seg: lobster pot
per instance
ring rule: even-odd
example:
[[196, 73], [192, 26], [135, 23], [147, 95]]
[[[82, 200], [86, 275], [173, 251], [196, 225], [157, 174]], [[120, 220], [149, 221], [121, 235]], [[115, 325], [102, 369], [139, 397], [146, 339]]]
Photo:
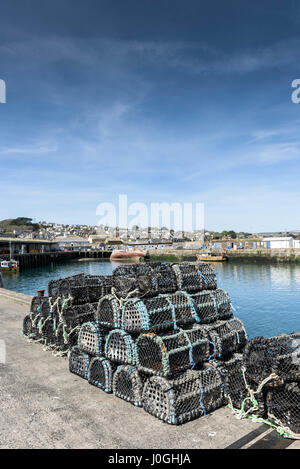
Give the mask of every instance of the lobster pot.
[[23, 320], [23, 325], [22, 332], [23, 330], [23, 335], [33, 340], [38, 340], [42, 338], [42, 336], [37, 325], [39, 321], [38, 320], [37, 316], [31, 315], [26, 315]]
[[60, 280], [51, 280], [48, 284], [48, 296], [52, 298], [56, 298], [59, 297], [59, 286]]
[[136, 362], [135, 343], [133, 338], [129, 334], [122, 330], [115, 329], [108, 334], [105, 341], [105, 357], [115, 363], [122, 364], [135, 364]]
[[121, 315], [121, 329], [131, 333], [138, 333], [151, 330], [155, 331], [172, 329], [176, 326], [175, 309], [167, 295], [159, 295], [158, 297], [142, 299], [136, 298], [128, 299], [123, 307]]
[[177, 290], [177, 279], [173, 267], [172, 269], [172, 264], [168, 263], [150, 263], [153, 270], [154, 274], [156, 278], [158, 292], [162, 294], [169, 293], [175, 293]]
[[179, 291], [173, 294], [167, 295], [165, 296], [171, 304], [174, 309], [175, 317], [175, 326], [181, 326], [195, 323], [195, 322], [199, 323], [200, 321], [194, 302], [191, 297], [188, 293]]
[[113, 394], [118, 397], [127, 401], [138, 407], [142, 407], [143, 380], [142, 376], [137, 370], [135, 366], [127, 365], [119, 365], [113, 376]]
[[79, 346], [74, 346], [71, 350], [69, 357], [69, 371], [85, 379], [88, 379], [88, 374], [90, 359], [89, 355], [86, 353], [81, 351], [78, 347]]
[[94, 320], [97, 304], [90, 304], [88, 303], [84, 305], [78, 305], [66, 307], [62, 313], [61, 318], [65, 325], [70, 329], [72, 329], [77, 326], [81, 325], [86, 322], [93, 322]]
[[197, 264], [197, 268], [199, 275], [201, 275], [204, 281], [204, 289], [207, 290], [215, 290], [217, 287], [217, 278], [215, 270], [209, 263], [205, 263], [199, 262], [201, 263], [195, 263]]
[[109, 294], [99, 300], [99, 301], [95, 315], [95, 320], [101, 325], [110, 329], [119, 328], [121, 327], [121, 314], [119, 302], [113, 295]]
[[104, 332], [100, 328], [98, 324], [94, 322], [87, 322], [82, 325], [79, 332], [78, 339], [78, 346], [80, 350], [94, 356], [102, 354], [103, 350], [104, 336]]
[[89, 384], [93, 385], [100, 388], [108, 393], [112, 393], [112, 386], [113, 374], [118, 366], [103, 357], [94, 357], [91, 361], [89, 367], [88, 380]]
[[233, 308], [230, 299], [229, 295], [222, 289], [215, 289], [217, 290], [212, 290], [211, 293], [215, 301], [216, 306], [217, 310], [217, 318], [220, 320], [224, 320], [229, 319], [232, 317], [233, 313]]
[[32, 321], [30, 315], [26, 315], [23, 320], [23, 326], [22, 331], [24, 336], [29, 337], [32, 333]]
[[185, 291], [189, 293], [194, 293], [207, 289], [205, 290], [215, 289], [217, 285], [216, 275], [213, 269], [210, 265], [203, 263], [196, 262], [194, 263], [183, 262], [178, 264], [173, 264], [172, 267], [175, 273], [177, 282], [177, 289]]
[[63, 323], [59, 323], [58, 327], [56, 328], [54, 338], [55, 336], [55, 344], [59, 351], [64, 352], [69, 350], [73, 348], [71, 347], [77, 346], [78, 340], [78, 330], [75, 328], [68, 329]]
[[56, 337], [54, 328], [54, 324], [53, 319], [49, 319], [44, 325], [42, 331], [43, 336], [45, 339], [45, 345], [52, 345], [56, 344]]
[[233, 356], [225, 361], [220, 361], [216, 360], [211, 363], [211, 366], [215, 366], [219, 372], [224, 386], [224, 404], [231, 404], [235, 408], [240, 409], [243, 401], [248, 395], [242, 371], [243, 363], [243, 354], [233, 354]]
[[90, 303], [94, 303], [97, 302], [103, 297], [111, 293], [112, 283], [112, 277], [110, 276], [105, 276], [93, 277], [89, 276], [86, 280], [86, 282], [88, 290], [88, 299]]
[[112, 276], [113, 282], [113, 287], [119, 297], [125, 298], [130, 292], [135, 291], [135, 296], [141, 296], [145, 297], [150, 296], [155, 296], [159, 293], [157, 283], [156, 277], [151, 266], [147, 264], [127, 264], [116, 268], [113, 272]]
[[80, 286], [74, 285], [71, 284], [68, 289], [68, 295], [64, 294], [63, 298], [70, 298], [71, 304], [74, 305], [80, 305], [85, 304], [89, 302], [88, 291], [88, 287], [84, 285]]
[[40, 317], [45, 319], [46, 318], [51, 315], [51, 309], [49, 301], [49, 298], [45, 297], [43, 297], [43, 300], [45, 301], [42, 301], [38, 309], [40, 314]]
[[243, 322], [235, 317], [227, 321], [218, 321], [210, 325], [194, 326], [195, 328], [200, 327], [204, 335], [208, 338], [212, 344], [214, 357], [217, 358], [224, 358], [233, 353], [243, 350], [247, 342], [247, 336]]
[[222, 405], [223, 394], [220, 376], [213, 368], [204, 367], [204, 369], [199, 371], [187, 370], [171, 380], [162, 377], [154, 376], [150, 377], [145, 383], [143, 391], [143, 407], [145, 411], [167, 423], [178, 425], [194, 419], [198, 417], [203, 416]]
[[194, 303], [199, 320], [200, 324], [205, 324], [215, 322], [218, 318], [218, 313], [215, 299], [211, 291], [206, 290], [190, 295]]
[[77, 276], [67, 277], [66, 277], [60, 280], [59, 287], [59, 296], [62, 298], [67, 298], [71, 296], [72, 296], [72, 287], [77, 287], [84, 286], [84, 275], [83, 273]]
[[284, 334], [269, 338], [257, 337], [249, 341], [244, 352], [244, 362], [246, 369], [246, 374], [249, 379], [258, 383], [269, 377], [271, 373], [275, 373], [279, 377], [274, 380], [269, 381], [265, 386], [272, 386], [283, 381], [286, 382], [300, 381], [300, 333], [294, 333], [292, 334]]
[[68, 297], [69, 295], [67, 290], [66, 290], [71, 283], [75, 285], [79, 285], [82, 284], [82, 278], [84, 277], [84, 273], [80, 273], [75, 275], [66, 277], [62, 279], [54, 280], [50, 281], [48, 285], [48, 289], [49, 297], [55, 298], [60, 296], [64, 297], [64, 296]]
[[300, 383], [287, 383], [283, 386], [280, 386], [269, 391], [268, 392], [266, 401], [268, 416], [271, 422], [284, 428], [285, 432], [292, 434], [300, 439]]
[[153, 333], [146, 333], [139, 336], [136, 342], [136, 359], [138, 370], [150, 374], [161, 376], [169, 376], [184, 370], [193, 366], [197, 363], [210, 359], [210, 345], [208, 339], [203, 337], [203, 332], [199, 329], [193, 328], [188, 330], [184, 330], [180, 329], [175, 331], [166, 333], [160, 336]]
[[43, 301], [44, 297], [33, 297], [31, 301], [31, 302], [30, 310], [32, 318], [34, 319], [35, 316], [39, 313], [41, 304]]

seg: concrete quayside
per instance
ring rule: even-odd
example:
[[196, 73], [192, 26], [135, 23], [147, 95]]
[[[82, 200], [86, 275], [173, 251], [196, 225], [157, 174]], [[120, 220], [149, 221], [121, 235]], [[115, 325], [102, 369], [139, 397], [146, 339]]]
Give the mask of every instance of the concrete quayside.
[[86, 381], [68, 372], [68, 359], [53, 356], [51, 352], [43, 352], [43, 346], [37, 343], [31, 343], [21, 335], [23, 317], [28, 313], [31, 297], [0, 289], [0, 342], [2, 346], [0, 369], [0, 448], [97, 448], [120, 449], [200, 449], [273, 447], [278, 448], [300, 448], [300, 442], [280, 437], [276, 431], [268, 426], [247, 420], [237, 420], [229, 408], [223, 407], [210, 414], [180, 426], [170, 426], [153, 417], [142, 410], [120, 399], [116, 407], [115, 397], [89, 385]]

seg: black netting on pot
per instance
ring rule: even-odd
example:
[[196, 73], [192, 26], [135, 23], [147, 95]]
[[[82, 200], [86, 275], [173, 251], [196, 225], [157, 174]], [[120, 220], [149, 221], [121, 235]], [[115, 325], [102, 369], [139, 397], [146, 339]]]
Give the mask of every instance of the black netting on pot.
[[233, 309], [231, 301], [229, 296], [227, 292], [222, 289], [215, 289], [217, 290], [212, 290], [211, 293], [215, 300], [217, 309], [218, 319], [223, 320], [229, 319], [232, 317], [233, 313]]
[[128, 332], [135, 333], [151, 330], [156, 331], [172, 329], [176, 326], [175, 309], [167, 295], [160, 295], [154, 298], [148, 298], [142, 299], [136, 298], [128, 299], [125, 303], [122, 309], [120, 327]]
[[33, 297], [31, 303], [30, 312], [30, 316], [33, 322], [33, 325], [36, 326], [41, 318], [45, 318], [49, 315], [50, 311], [49, 298], [47, 297]]
[[113, 393], [114, 395], [131, 403], [136, 406], [142, 407], [142, 400], [143, 386], [144, 380], [143, 375], [138, 372], [136, 366], [126, 365], [119, 365], [113, 376]]
[[35, 315], [38, 314], [40, 305], [41, 305], [42, 301], [44, 297], [40, 297], [36, 296], [37, 297], [33, 297], [31, 301], [30, 311], [32, 315], [32, 317], [33, 319]]
[[224, 393], [224, 388], [221, 376], [218, 370], [210, 364], [203, 364], [202, 369], [198, 370], [200, 386], [200, 393], [201, 403], [203, 410], [205, 414], [209, 413], [223, 405]]
[[62, 297], [66, 298], [70, 298], [70, 301], [72, 305], [80, 305], [85, 304], [89, 302], [88, 289], [88, 287], [84, 285], [80, 286], [74, 285], [71, 284], [68, 289], [68, 295], [66, 294]]
[[91, 361], [89, 367], [88, 380], [89, 384], [93, 385], [100, 388], [108, 393], [112, 393], [112, 386], [113, 374], [118, 366], [107, 359], [103, 357], [94, 357]]
[[77, 286], [81, 285], [83, 281], [84, 273], [79, 273], [81, 274], [74, 274], [76, 275], [66, 277], [61, 279], [49, 281], [48, 288], [49, 297], [55, 298], [60, 296], [61, 297], [68, 297], [69, 293], [68, 289], [71, 284], [73, 285], [77, 285]]
[[185, 292], [178, 291], [178, 292], [169, 295], [165, 295], [168, 300], [174, 308], [175, 318], [175, 326], [181, 326], [200, 322], [200, 318], [198, 314], [197, 309], [191, 295]]
[[114, 290], [118, 297], [124, 298], [134, 292], [134, 296], [150, 297], [158, 294], [157, 278], [153, 271], [152, 267], [148, 264], [127, 264], [116, 268], [113, 272], [112, 277]]
[[284, 334], [269, 338], [257, 337], [249, 341], [244, 352], [244, 361], [247, 377], [251, 380], [260, 383], [273, 373], [278, 377], [271, 380], [265, 385], [270, 386], [281, 384], [282, 381], [287, 382], [300, 381], [300, 333], [294, 333], [292, 334]]
[[51, 319], [46, 322], [45, 323], [42, 330], [43, 337], [45, 338], [45, 345], [49, 346], [50, 345], [55, 345], [56, 343], [56, 336], [54, 328], [54, 324], [53, 319]]
[[177, 282], [177, 289], [185, 291], [189, 293], [195, 293], [200, 291], [205, 290], [215, 289], [217, 285], [217, 281], [215, 272], [213, 268], [208, 264], [197, 262], [185, 262], [177, 264], [173, 264], [172, 267], [175, 273]]
[[201, 275], [204, 281], [204, 289], [209, 290], [215, 290], [217, 287], [217, 277], [215, 269], [210, 265], [212, 264], [199, 262], [197, 266], [197, 268], [199, 275]]
[[247, 335], [242, 321], [235, 317], [226, 321], [218, 321], [212, 324], [204, 325], [201, 326], [195, 325], [195, 328], [199, 327], [202, 331], [204, 336], [206, 336], [212, 342], [214, 351], [215, 358], [224, 358], [235, 352], [242, 351], [247, 343]]
[[[59, 323], [58, 326], [55, 331], [55, 337], [54, 335], [55, 340], [55, 344], [57, 348], [57, 350], [62, 351], [67, 351], [72, 348], [69, 343], [69, 338], [66, 334], [65, 328], [63, 323]], [[73, 346], [77, 346], [77, 340], [73, 345]]]
[[82, 325], [79, 332], [78, 337], [78, 346], [80, 350], [94, 356], [103, 354], [104, 336], [104, 332], [96, 322], [87, 322]]
[[191, 295], [191, 297], [194, 302], [200, 324], [212, 323], [218, 319], [218, 313], [215, 299], [211, 291], [205, 290]]
[[266, 401], [268, 416], [272, 423], [281, 427], [288, 433], [294, 434], [300, 437], [300, 383], [287, 383], [282, 386], [268, 390]]
[[112, 283], [112, 277], [110, 276], [100, 276], [98, 279], [98, 283], [91, 283], [95, 280], [90, 278], [87, 284], [88, 292], [88, 299], [90, 303], [98, 302], [101, 298], [111, 293]]
[[172, 264], [168, 263], [151, 263], [151, 266], [156, 277], [158, 291], [163, 294], [166, 293], [173, 293], [177, 291], [177, 279], [174, 271], [172, 267]]
[[61, 315], [61, 320], [65, 323], [68, 328], [73, 328], [78, 325], [81, 325], [86, 322], [94, 321], [97, 304], [93, 304], [87, 303], [88, 304], [81, 305], [67, 306], [63, 311]]
[[32, 333], [32, 321], [30, 315], [26, 315], [23, 320], [23, 326], [22, 331], [24, 336], [29, 337]]
[[46, 318], [49, 316], [50, 316], [51, 309], [49, 301], [49, 298], [45, 297], [43, 297], [43, 300], [38, 308], [39, 314], [40, 312], [40, 317], [45, 319]]
[[205, 367], [199, 371], [188, 370], [180, 374], [173, 379], [168, 379], [161, 377], [153, 376], [146, 380], [143, 391], [143, 407], [145, 411], [170, 424], [182, 424], [198, 417], [203, 416], [222, 405], [222, 399], [223, 390], [220, 375], [212, 368]]
[[88, 379], [88, 374], [90, 359], [89, 355], [86, 353], [81, 351], [78, 347], [79, 346], [76, 346], [71, 349], [69, 357], [69, 368], [70, 372], [75, 374], [85, 379]]
[[120, 304], [117, 298], [110, 294], [100, 299], [98, 304], [97, 309], [95, 316], [96, 321], [101, 325], [112, 329], [121, 327], [121, 315]]
[[177, 330], [159, 335], [152, 333], [141, 334], [136, 341], [136, 356], [137, 366], [140, 371], [151, 374], [155, 374], [161, 376], [169, 376], [194, 366], [198, 363], [210, 359], [210, 344], [208, 339], [203, 337], [201, 329], [189, 329], [187, 330], [179, 329]]
[[108, 334], [105, 340], [105, 344], [104, 348], [105, 352], [105, 357], [113, 362], [121, 364], [136, 364], [135, 343], [133, 337], [129, 334], [122, 330], [115, 329]]
[[215, 366], [218, 370], [220, 374], [224, 388], [224, 404], [230, 404], [235, 408], [240, 409], [243, 401], [248, 395], [248, 393], [242, 369], [243, 369], [243, 354], [233, 354], [233, 356], [223, 362], [218, 360], [212, 361], [211, 366]]
[[60, 280], [51, 280], [48, 284], [48, 296], [52, 298], [57, 298], [59, 295], [59, 288]]

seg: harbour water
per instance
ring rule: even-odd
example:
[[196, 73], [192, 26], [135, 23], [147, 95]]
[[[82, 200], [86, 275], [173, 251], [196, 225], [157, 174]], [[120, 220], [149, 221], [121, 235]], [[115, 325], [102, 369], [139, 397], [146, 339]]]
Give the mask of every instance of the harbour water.
[[[300, 265], [294, 264], [274, 264], [233, 262], [214, 264], [218, 277], [218, 285], [228, 291], [235, 309], [235, 313], [245, 324], [249, 338], [260, 335], [267, 337], [281, 333], [287, 333], [300, 330]], [[55, 264], [50, 266], [25, 270], [17, 274], [4, 275], [4, 288], [26, 294], [35, 295], [37, 289], [44, 288], [47, 295], [47, 285], [50, 280], [81, 272], [92, 274], [110, 274], [117, 264], [109, 262], [74, 261], [63, 264]]]

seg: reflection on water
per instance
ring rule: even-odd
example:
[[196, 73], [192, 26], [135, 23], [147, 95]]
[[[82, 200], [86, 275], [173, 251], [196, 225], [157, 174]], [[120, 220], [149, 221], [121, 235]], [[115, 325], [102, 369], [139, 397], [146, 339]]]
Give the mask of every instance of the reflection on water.
[[[235, 310], [235, 314], [240, 317], [245, 324], [249, 337], [260, 335], [268, 336], [295, 331], [300, 331], [300, 266], [291, 264], [252, 264], [228, 262], [213, 265], [217, 270], [219, 286], [230, 293]], [[78, 262], [74, 261], [66, 264], [58, 264], [40, 268], [34, 268], [15, 274], [4, 275], [4, 288], [28, 294], [35, 295], [37, 289], [42, 288], [47, 291], [47, 285], [50, 280], [81, 272], [94, 275], [99, 274], [107, 275], [112, 273], [113, 268], [124, 263], [112, 262], [92, 262], [86, 261]]]

